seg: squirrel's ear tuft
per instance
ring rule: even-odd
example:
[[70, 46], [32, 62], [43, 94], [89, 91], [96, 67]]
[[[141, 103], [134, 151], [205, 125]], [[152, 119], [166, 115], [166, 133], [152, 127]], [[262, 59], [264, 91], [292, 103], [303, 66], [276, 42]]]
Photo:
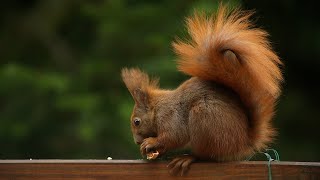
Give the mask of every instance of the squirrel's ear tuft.
[[143, 72], [138, 69], [134, 68], [130, 69], [126, 68], [123, 68], [121, 74], [123, 80], [130, 93], [133, 94], [133, 90], [134, 91], [138, 89], [144, 90], [148, 88], [149, 84], [149, 78], [147, 74]]
[[121, 74], [123, 80], [125, 84], [132, 96], [135, 101], [138, 105], [147, 105], [148, 103], [148, 91], [151, 87], [151, 89], [159, 87], [158, 86], [158, 81], [156, 80], [150, 80], [148, 75], [140, 70], [134, 68], [130, 69], [126, 68], [123, 68]]

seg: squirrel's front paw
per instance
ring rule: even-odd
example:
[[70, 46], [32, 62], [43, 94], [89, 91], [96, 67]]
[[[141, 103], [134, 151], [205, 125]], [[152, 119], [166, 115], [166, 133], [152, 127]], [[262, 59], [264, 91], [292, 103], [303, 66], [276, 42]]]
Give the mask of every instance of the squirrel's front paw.
[[144, 139], [143, 142], [140, 147], [140, 151], [142, 155], [146, 155], [150, 153], [155, 152], [157, 151], [160, 155], [161, 154], [163, 153], [163, 149], [160, 145], [157, 140], [158, 139], [154, 137], [151, 137]]

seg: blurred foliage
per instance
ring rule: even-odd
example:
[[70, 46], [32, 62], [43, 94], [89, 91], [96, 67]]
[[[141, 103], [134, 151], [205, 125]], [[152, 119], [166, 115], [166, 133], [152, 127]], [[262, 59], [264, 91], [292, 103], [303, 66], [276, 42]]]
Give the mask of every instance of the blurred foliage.
[[[184, 18], [197, 10], [212, 12], [216, 10], [218, 3], [214, 1], [170, 0], [159, 1], [109, 0], [77, 1], [73, 0], [31, 0], [27, 1], [4, 1], [0, 8], [0, 133], [0, 159], [51, 158], [105, 158], [111, 155], [114, 159], [141, 158], [138, 146], [133, 143], [129, 122], [133, 101], [119, 77], [122, 66], [139, 67], [153, 76], [161, 77], [161, 86], [165, 88], [174, 88], [187, 77], [176, 71], [171, 42], [177, 37], [185, 38]], [[279, 102], [279, 108], [274, 122], [279, 131], [278, 139], [273, 146], [282, 156], [282, 160], [320, 161], [320, 149], [318, 128], [320, 124], [319, 97], [317, 83], [317, 67], [319, 66], [320, 28], [317, 18], [319, 13], [312, 4], [302, 4], [297, 1], [235, 1], [228, 1], [232, 6], [241, 5], [246, 9], [256, 9], [257, 24], [269, 31], [275, 48], [286, 64], [284, 68], [286, 79], [284, 86], [284, 94]]]

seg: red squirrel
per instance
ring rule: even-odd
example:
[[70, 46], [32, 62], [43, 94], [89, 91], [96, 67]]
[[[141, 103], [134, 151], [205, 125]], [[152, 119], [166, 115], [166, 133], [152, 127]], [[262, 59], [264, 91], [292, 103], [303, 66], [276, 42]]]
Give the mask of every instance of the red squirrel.
[[173, 149], [187, 148], [191, 149], [191, 154], [177, 157], [168, 164], [170, 173], [183, 175], [188, 171], [190, 164], [196, 160], [211, 160], [219, 162], [242, 160], [258, 151], [264, 150], [273, 139], [276, 133], [271, 123], [276, 103], [281, 91], [280, 85], [283, 79], [281, 68], [282, 62], [273, 50], [267, 38], [268, 34], [264, 29], [254, 27], [250, 19], [252, 12], [244, 11], [239, 9], [228, 11], [226, 7], [221, 5], [216, 15], [209, 17], [202, 13], [197, 13], [186, 21], [191, 40], [184, 42], [180, 40], [173, 42], [173, 47], [178, 57], [177, 63], [178, 70], [192, 77], [184, 82], [174, 90], [164, 90], [159, 88], [157, 79], [150, 79], [147, 74], [136, 68], [130, 69], [126, 68], [122, 69], [122, 78], [133, 98], [135, 103], [131, 118], [131, 127], [135, 143], [140, 145], [140, 150], [143, 155], [156, 151], [160, 156]]

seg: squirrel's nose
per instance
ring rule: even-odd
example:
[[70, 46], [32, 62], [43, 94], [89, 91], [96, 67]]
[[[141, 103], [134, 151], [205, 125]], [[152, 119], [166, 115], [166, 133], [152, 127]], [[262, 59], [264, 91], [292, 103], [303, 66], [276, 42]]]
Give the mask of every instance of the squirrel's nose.
[[143, 141], [143, 137], [138, 135], [135, 135], [134, 138], [134, 142], [138, 145], [142, 144]]

